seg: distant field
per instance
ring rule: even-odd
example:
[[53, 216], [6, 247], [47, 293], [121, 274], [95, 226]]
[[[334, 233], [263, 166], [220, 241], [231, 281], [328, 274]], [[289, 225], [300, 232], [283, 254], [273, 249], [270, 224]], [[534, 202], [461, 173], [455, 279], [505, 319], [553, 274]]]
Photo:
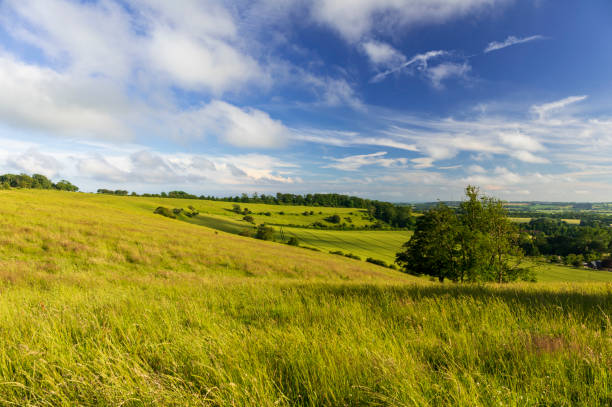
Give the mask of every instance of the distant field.
[[[520, 223], [526, 223], [530, 222], [532, 218], [526, 217], [510, 217], [510, 218], [513, 222]], [[560, 219], [563, 221], [569, 224], [575, 224], [579, 225], [580, 223], [580, 219]]]
[[[412, 231], [346, 231], [294, 228], [283, 226], [282, 230], [286, 241], [291, 237], [296, 237], [300, 245], [315, 248], [325, 252], [339, 250], [345, 253], [351, 253], [359, 256], [364, 260], [369, 257], [382, 260], [390, 264], [394, 262], [396, 254], [404, 243], [410, 239]], [[202, 215], [191, 218], [180, 218], [190, 223], [197, 224], [230, 233], [238, 233], [246, 229], [254, 229], [255, 227], [247, 222], [226, 218], [219, 216]], [[276, 241], [282, 241], [281, 228], [276, 225]]]
[[[608, 406], [612, 404], [610, 367], [612, 363], [612, 283], [561, 283], [461, 285], [433, 283], [381, 267], [341, 257], [243, 237], [152, 214], [155, 206], [186, 207], [192, 201], [169, 201], [46, 191], [0, 191], [0, 405], [58, 406], [89, 405], [132, 406], [506, 406]], [[219, 216], [219, 227], [229, 227], [227, 220]]]

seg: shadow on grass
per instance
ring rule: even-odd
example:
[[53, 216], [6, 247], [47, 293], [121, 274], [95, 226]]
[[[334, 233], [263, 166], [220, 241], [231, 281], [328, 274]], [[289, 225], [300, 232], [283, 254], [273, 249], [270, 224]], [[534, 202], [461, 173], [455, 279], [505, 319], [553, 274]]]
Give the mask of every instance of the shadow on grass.
[[602, 329], [612, 329], [612, 284], [589, 284], [583, 287], [562, 285], [546, 287], [528, 284], [516, 286], [441, 284], [415, 284], [402, 286], [369, 284], [349, 285], [325, 283], [319, 284], [300, 285], [294, 289], [305, 290], [304, 295], [326, 298], [331, 296], [343, 299], [357, 298], [370, 303], [376, 307], [384, 308], [391, 303], [408, 299], [417, 302], [421, 299], [471, 299], [485, 306], [490, 301], [501, 301], [507, 304], [511, 310], [516, 307], [531, 312], [556, 314], [562, 317], [571, 315], [586, 321], [598, 321]]

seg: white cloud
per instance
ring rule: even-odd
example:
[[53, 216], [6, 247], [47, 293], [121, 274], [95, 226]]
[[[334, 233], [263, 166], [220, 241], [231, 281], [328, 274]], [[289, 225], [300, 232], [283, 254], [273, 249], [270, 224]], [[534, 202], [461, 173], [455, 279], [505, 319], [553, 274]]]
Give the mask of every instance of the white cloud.
[[389, 67], [397, 66], [405, 62], [405, 56], [388, 44], [371, 40], [362, 44], [363, 50], [369, 58], [373, 65]]
[[198, 39], [167, 27], [157, 27], [152, 34], [149, 45], [150, 60], [156, 68], [169, 75], [171, 82], [177, 83], [186, 88], [195, 90], [202, 88], [209, 90], [217, 95], [241, 85], [259, 75], [259, 68], [255, 60], [243, 54], [226, 42], [213, 38]]
[[499, 42], [490, 42], [483, 52], [487, 53], [498, 50], [515, 45], [533, 41], [538, 40], [546, 38], [538, 34], [533, 36], [525, 37], [521, 38], [513, 36], [507, 37], [505, 41]]
[[355, 42], [360, 40], [365, 34], [375, 30], [383, 30], [387, 27], [421, 25], [431, 23], [439, 23], [501, 5], [509, 1], [506, 0], [371, 0], [315, 0], [312, 7], [312, 13], [315, 19], [330, 26], [347, 40]]
[[428, 67], [428, 61], [439, 57], [448, 55], [448, 51], [438, 50], [433, 50], [422, 54], [418, 54], [414, 56], [409, 60], [399, 65], [385, 71], [381, 72], [374, 76], [371, 80], [373, 82], [378, 82], [382, 80], [389, 75], [412, 67], [416, 67], [417, 69], [422, 71], [426, 71]]
[[260, 110], [249, 108], [245, 110], [221, 101], [213, 101], [208, 105], [194, 113], [201, 117], [202, 123], [219, 132], [220, 139], [228, 143], [239, 147], [250, 148], [258, 147], [271, 148], [275, 148], [285, 145], [290, 135], [290, 131], [279, 121], [273, 119], [266, 113]]
[[355, 171], [364, 166], [378, 165], [387, 168], [403, 166], [409, 161], [405, 158], [399, 158], [395, 159], [391, 158], [385, 158], [388, 152], [378, 152], [370, 154], [349, 156], [341, 158], [330, 158], [334, 163], [326, 165], [327, 168], [334, 168], [346, 171]]
[[113, 82], [101, 78], [97, 79], [77, 78], [48, 69], [20, 62], [9, 56], [0, 54], [0, 120], [11, 125], [64, 134], [73, 134], [78, 133], [108, 138], [126, 137], [127, 131], [121, 119], [133, 109]]
[[467, 62], [461, 63], [457, 63], [445, 62], [433, 67], [428, 69], [426, 75], [430, 80], [433, 86], [437, 88], [441, 88], [443, 81], [453, 77], [458, 78], [465, 78], [470, 71], [471, 67]]
[[519, 151], [511, 151], [509, 154], [510, 156], [519, 160], [523, 162], [530, 163], [547, 163], [551, 162], [548, 159], [534, 155], [534, 154], [528, 151], [523, 151], [517, 150]]
[[510, 147], [516, 149], [527, 151], [540, 151], [545, 149], [542, 144], [534, 138], [518, 132], [503, 132], [499, 134], [501, 142]]
[[540, 105], [536, 105], [532, 106], [532, 111], [536, 113], [541, 119], [545, 118], [545, 117], [549, 112], [565, 108], [567, 106], [585, 100], [589, 96], [584, 95], [580, 96], [572, 96], [553, 102]]
[[41, 174], [51, 178], [53, 178], [57, 176], [63, 167], [63, 165], [51, 155], [41, 153], [35, 149], [30, 149], [21, 154], [9, 156], [7, 160], [8, 168], [17, 170], [17, 172], [31, 174]]
[[486, 172], [486, 171], [482, 166], [476, 165], [472, 165], [468, 167], [467, 170], [470, 173], [481, 174]]

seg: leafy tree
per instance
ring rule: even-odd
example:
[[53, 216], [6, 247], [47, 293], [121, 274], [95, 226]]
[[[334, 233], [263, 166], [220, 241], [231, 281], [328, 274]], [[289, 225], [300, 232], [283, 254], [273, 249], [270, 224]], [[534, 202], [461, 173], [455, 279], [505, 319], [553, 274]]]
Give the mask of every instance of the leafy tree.
[[66, 191], [68, 191], [75, 192], [79, 190], [79, 188], [68, 181], [66, 180], [61, 180], [61, 181], [55, 184], [55, 189]]
[[403, 245], [404, 251], [397, 254], [396, 261], [405, 272], [415, 275], [427, 275], [438, 278], [441, 283], [446, 278], [456, 281], [459, 277], [459, 252], [457, 248], [459, 229], [459, 224], [456, 214], [452, 209], [441, 203], [437, 207], [427, 211], [417, 219], [415, 232], [410, 240]]
[[335, 214], [325, 218], [324, 220], [330, 223], [336, 224], [340, 223], [341, 219], [341, 217], [337, 214]]
[[502, 202], [494, 198], [481, 196], [477, 187], [469, 186], [466, 189], [466, 199], [459, 206], [457, 212], [441, 203], [425, 212], [423, 216], [417, 219], [415, 232], [410, 241], [404, 244], [404, 251], [397, 254], [396, 261], [404, 271], [412, 274], [433, 276], [440, 280], [449, 279], [453, 281], [495, 281], [501, 283], [519, 279], [534, 280], [528, 269], [521, 268], [522, 252], [518, 246], [519, 233], [515, 226], [509, 219]]
[[260, 224], [257, 228], [256, 232], [254, 237], [261, 240], [274, 240], [274, 237], [275, 229], [264, 224]]

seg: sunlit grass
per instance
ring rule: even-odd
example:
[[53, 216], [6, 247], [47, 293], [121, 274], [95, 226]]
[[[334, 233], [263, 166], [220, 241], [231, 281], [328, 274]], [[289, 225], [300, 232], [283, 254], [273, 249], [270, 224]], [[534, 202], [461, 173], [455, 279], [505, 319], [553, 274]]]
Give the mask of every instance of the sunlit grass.
[[514, 405], [556, 405], [609, 406], [612, 402], [612, 283], [552, 283], [470, 286], [432, 283], [373, 265], [336, 256], [238, 236], [152, 214], [157, 201], [54, 192], [0, 190], [0, 405], [219, 405], [311, 405], [469, 406]]

